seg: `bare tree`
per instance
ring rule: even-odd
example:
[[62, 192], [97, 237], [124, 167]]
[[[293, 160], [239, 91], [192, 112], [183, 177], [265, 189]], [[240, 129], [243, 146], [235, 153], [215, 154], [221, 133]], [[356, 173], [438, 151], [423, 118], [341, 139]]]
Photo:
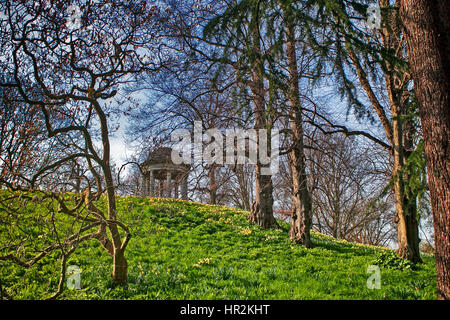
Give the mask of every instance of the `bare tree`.
[[[116, 196], [111, 159], [109, 138], [111, 130], [108, 120], [115, 109], [105, 103], [115, 97], [120, 86], [133, 80], [133, 75], [157, 69], [159, 62], [152, 62], [152, 55], [160, 53], [163, 47], [159, 46], [157, 51], [150, 47], [158, 41], [155, 37], [160, 21], [166, 19], [166, 12], [160, 14], [158, 7], [147, 8], [145, 2], [135, 1], [125, 4], [120, 1], [105, 3], [54, 1], [24, 2], [6, 1], [1, 3], [1, 11], [7, 14], [1, 25], [2, 59], [3, 72], [14, 81], [2, 85], [17, 88], [24, 103], [39, 109], [48, 138], [64, 149], [65, 154], [40, 167], [30, 180], [28, 185], [19, 189], [34, 191], [43, 179], [75, 161], [89, 170], [89, 176], [75, 169], [71, 172], [86, 182], [86, 189], [76, 197], [68, 200], [66, 196], [50, 189], [38, 191], [40, 198], [58, 204], [57, 211], [49, 204], [48, 216], [52, 217], [51, 229], [58, 237], [41, 249], [28, 251], [22, 256], [17, 256], [14, 249], [24, 239], [12, 237], [8, 239], [8, 244], [1, 248], [4, 253], [0, 259], [16, 263], [29, 268], [49, 253], [59, 250], [61, 254], [61, 274], [57, 292], [54, 297], [61, 293], [64, 281], [66, 261], [82, 241], [97, 239], [112, 259], [112, 280], [117, 284], [124, 284], [127, 280], [127, 265], [125, 250], [131, 237], [128, 227], [119, 221], [116, 203]], [[58, 226], [53, 218], [61, 214], [73, 219], [78, 228], [57, 232]], [[79, 3], [82, 15], [75, 24], [67, 23], [70, 17], [68, 7]], [[104, 192], [106, 196], [106, 210], [100, 209], [99, 202]], [[19, 194], [19, 203], [37, 199], [31, 195], [25, 197]], [[7, 195], [1, 205], [8, 207], [13, 199]], [[13, 217], [10, 212], [5, 218]], [[22, 215], [14, 215], [17, 219]]]
[[356, 139], [338, 135], [325, 138], [315, 135], [315, 146], [321, 145], [320, 150], [313, 150], [309, 153], [310, 169], [310, 179], [312, 183], [314, 222], [314, 228], [321, 232], [338, 238], [379, 245], [392, 241], [393, 228], [392, 209], [392, 197], [383, 196], [383, 191], [389, 179], [389, 175], [379, 169], [379, 160], [386, 161], [382, 158], [376, 161], [373, 145], [365, 148], [359, 145]]
[[[9, 184], [18, 185], [26, 184], [33, 172], [36, 165], [36, 159], [40, 151], [38, 145], [44, 138], [39, 113], [36, 107], [26, 104], [20, 101], [19, 95], [15, 88], [0, 88], [1, 99], [0, 118], [0, 186]], [[7, 83], [6, 78], [2, 82]]]

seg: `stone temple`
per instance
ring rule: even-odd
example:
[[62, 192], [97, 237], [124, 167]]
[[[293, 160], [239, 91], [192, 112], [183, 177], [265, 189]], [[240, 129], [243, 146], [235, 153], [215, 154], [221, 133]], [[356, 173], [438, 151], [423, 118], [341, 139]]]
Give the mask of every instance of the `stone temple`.
[[172, 149], [167, 147], [161, 147], [150, 153], [146, 161], [141, 166], [143, 173], [143, 183], [142, 188], [143, 192], [143, 196], [174, 198], [179, 198], [187, 200], [187, 191], [188, 177], [190, 169], [190, 165], [182, 164], [175, 164], [172, 162], [171, 155]]

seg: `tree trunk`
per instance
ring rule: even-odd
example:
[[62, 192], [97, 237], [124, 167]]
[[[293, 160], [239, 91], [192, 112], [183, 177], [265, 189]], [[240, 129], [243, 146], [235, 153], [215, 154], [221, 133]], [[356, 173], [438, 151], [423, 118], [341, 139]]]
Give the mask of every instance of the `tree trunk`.
[[[255, 166], [255, 200], [252, 204], [250, 212], [250, 221], [266, 229], [277, 227], [278, 225], [273, 215], [273, 184], [271, 175], [265, 175], [261, 174], [261, 169], [270, 167], [270, 165], [264, 165], [260, 163], [260, 160], [258, 156], [258, 160]], [[265, 128], [265, 115], [260, 112], [255, 112], [255, 128], [260, 129]], [[270, 147], [270, 135], [268, 132], [267, 143], [269, 149]], [[258, 134], [257, 143], [257, 147], [259, 151], [259, 136]]]
[[127, 274], [128, 268], [127, 261], [124, 255], [124, 251], [119, 249], [116, 249], [113, 258], [113, 264], [112, 279], [115, 284], [120, 285], [125, 285], [127, 282]]
[[404, 150], [403, 132], [402, 130], [401, 117], [398, 106], [391, 100], [391, 104], [393, 112], [392, 128], [393, 134], [393, 143], [394, 165], [393, 169], [394, 189], [396, 209], [396, 214], [395, 221], [397, 225], [398, 247], [397, 252], [400, 257], [416, 263], [421, 262], [419, 246], [418, 227], [416, 204], [416, 199], [409, 199], [405, 189], [405, 184], [408, 177], [404, 171], [406, 162]]
[[401, 5], [401, 16], [405, 30], [411, 68], [419, 109], [424, 139], [425, 154], [427, 159], [427, 170], [434, 224], [438, 299], [450, 299], [450, 155], [450, 42], [449, 38], [450, 30], [450, 9], [447, 1], [441, 0], [432, 1], [426, 0], [402, 0]]
[[[277, 227], [278, 225], [273, 215], [273, 195], [272, 197], [273, 188], [271, 178], [271, 176], [257, 174], [255, 184], [255, 200], [252, 204], [250, 214], [250, 221], [266, 229], [273, 228]], [[257, 165], [255, 170], [260, 171], [261, 167]]]
[[238, 164], [235, 169], [235, 173], [238, 179], [239, 189], [240, 191], [241, 207], [243, 210], [250, 211], [251, 207], [249, 194], [252, 190], [248, 188], [248, 182], [247, 175], [244, 170], [244, 166], [242, 164]]
[[288, 95], [291, 109], [290, 116], [290, 125], [292, 132], [293, 148], [289, 155], [292, 179], [293, 192], [292, 205], [292, 216], [291, 227], [289, 233], [291, 240], [306, 247], [311, 247], [310, 231], [312, 222], [312, 210], [311, 197], [307, 185], [307, 180], [305, 166], [305, 162], [303, 132], [303, 120], [301, 110], [299, 94], [299, 85], [295, 37], [295, 29], [293, 24], [287, 16], [287, 12], [285, 9], [286, 31], [287, 36], [286, 51], [290, 75], [289, 82], [290, 86]]
[[[117, 224], [112, 222], [108, 224], [108, 228], [111, 235], [112, 240], [113, 252], [113, 264], [112, 279], [115, 284], [121, 285], [125, 285], [127, 282], [127, 263], [126, 259], [124, 255], [125, 248], [123, 245], [120, 233], [119, 232]], [[104, 171], [107, 192], [108, 202], [108, 219], [115, 222], [117, 218], [116, 213], [116, 205], [114, 187], [111, 172], [108, 166], [108, 169]]]
[[[119, 232], [116, 223], [112, 222], [115, 220], [115, 214], [109, 214], [108, 219], [110, 222], [101, 224], [95, 237], [100, 243], [105, 250], [113, 259], [113, 269], [111, 274], [112, 280], [115, 284], [122, 285], [126, 284], [127, 280], [127, 262], [124, 253], [127, 244], [131, 236], [128, 234], [124, 242], [121, 241]], [[89, 212], [93, 212], [102, 217], [103, 220], [107, 220], [106, 219], [102, 211], [96, 208], [92, 201], [91, 193], [85, 190], [85, 202]], [[115, 202], [111, 202], [111, 197], [108, 201], [108, 206], [112, 206], [115, 207]], [[108, 236], [108, 232], [111, 236], [111, 240]]]
[[[420, 220], [418, 216], [417, 199], [417, 193], [412, 194], [405, 189], [404, 193], [406, 195], [402, 203], [406, 213], [406, 221], [408, 245], [413, 253], [409, 260], [415, 263], [422, 262], [420, 255], [420, 247], [419, 228]], [[414, 129], [411, 120], [405, 120], [402, 125], [403, 129], [403, 157], [404, 155], [403, 165], [406, 169], [408, 159], [414, 150], [414, 141], [413, 143]], [[403, 170], [403, 177], [405, 185], [410, 185], [411, 174], [406, 170]], [[408, 114], [409, 110], [402, 113], [404, 114]]]
[[417, 210], [415, 204], [410, 203], [409, 199], [405, 195], [403, 182], [401, 178], [394, 178], [401, 181], [394, 181], [394, 190], [396, 201], [396, 216], [395, 221], [397, 225], [398, 247], [397, 252], [400, 257], [416, 263], [421, 262], [419, 246], [420, 239], [419, 238], [418, 229]]
[[[255, 200], [251, 207], [250, 216], [250, 221], [264, 228], [268, 228], [277, 227], [278, 225], [273, 215], [273, 187], [271, 175], [261, 175], [261, 169], [270, 167], [270, 164], [267, 165], [260, 162], [261, 155], [260, 155], [255, 166]], [[252, 98], [254, 106], [254, 127], [256, 130], [267, 129], [266, 107], [265, 90], [262, 70], [263, 66], [260, 57], [261, 52], [258, 26], [258, 22], [252, 22], [252, 26], [251, 30], [252, 34], [253, 47], [250, 48], [256, 57], [253, 63], [251, 73], [252, 80], [250, 86], [252, 93]], [[270, 151], [270, 133], [268, 133], [267, 144]], [[258, 133], [257, 146], [259, 152], [259, 135]]]
[[107, 203], [107, 212], [109, 221], [107, 225], [111, 238], [113, 257], [113, 264], [112, 279], [115, 284], [122, 285], [126, 284], [127, 280], [127, 263], [124, 252], [130, 238], [130, 234], [128, 233], [123, 243], [120, 235], [117, 220], [117, 211], [115, 189], [113, 177], [111, 169], [110, 158], [110, 144], [107, 123], [105, 114], [97, 104], [93, 104], [100, 118], [103, 149], [103, 158], [102, 169], [105, 180]]
[[[386, 60], [386, 65], [388, 69], [385, 73], [386, 88], [389, 100], [392, 119], [390, 122], [383, 108], [373, 90], [368, 79], [367, 74], [363, 69], [353, 49], [349, 47], [348, 52], [353, 65], [356, 69], [359, 80], [380, 120], [389, 143], [392, 147], [391, 154], [394, 159], [394, 164], [392, 170], [392, 174], [394, 181], [394, 185], [393, 189], [395, 197], [396, 212], [394, 221], [397, 225], [398, 247], [397, 253], [401, 257], [416, 263], [421, 261], [419, 247], [418, 226], [416, 202], [416, 195], [407, 195], [405, 187], [409, 182], [409, 177], [406, 172], [407, 148], [413, 149], [413, 145], [412, 140], [404, 137], [409, 137], [413, 127], [409, 127], [405, 128], [405, 118], [411, 111], [407, 93], [403, 87], [402, 82], [403, 75], [398, 73], [395, 67]], [[397, 49], [402, 46], [401, 29], [399, 26], [397, 13], [393, 12], [393, 16], [389, 18], [390, 24], [390, 28], [384, 28], [381, 33], [381, 39], [383, 47], [399, 54], [402, 52]], [[389, 0], [380, 0], [379, 5], [383, 7], [389, 6]]]
[[[292, 211], [292, 220], [289, 235], [292, 241], [296, 243], [301, 244], [308, 248], [312, 246], [310, 235], [310, 231], [312, 222], [311, 213], [311, 202], [308, 191], [305, 192], [306, 178], [299, 170], [299, 165], [294, 164], [291, 166], [292, 172], [293, 188]], [[292, 156], [293, 158], [292, 162], [295, 163], [298, 155]], [[296, 153], [294, 150], [292, 153]]]
[[209, 168], [209, 204], [216, 205], [217, 203], [217, 188], [216, 181], [215, 170], [216, 168], [214, 164], [212, 164]]

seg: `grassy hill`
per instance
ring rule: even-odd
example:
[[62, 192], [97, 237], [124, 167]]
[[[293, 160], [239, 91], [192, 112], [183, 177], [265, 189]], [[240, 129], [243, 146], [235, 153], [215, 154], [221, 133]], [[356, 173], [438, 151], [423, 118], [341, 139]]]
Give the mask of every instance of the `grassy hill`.
[[[314, 232], [312, 238], [316, 248], [306, 249], [289, 241], [287, 224], [281, 223], [282, 230], [263, 230], [247, 221], [247, 212], [228, 208], [170, 199], [125, 197], [118, 199], [119, 218], [129, 225], [133, 235], [126, 252], [129, 266], [129, 282], [127, 288], [114, 287], [110, 280], [111, 260], [95, 240], [83, 244], [71, 258], [68, 265], [78, 265], [81, 269], [81, 290], [66, 290], [60, 298], [67, 299], [434, 299], [436, 287], [434, 257], [424, 256], [424, 262], [415, 268], [396, 260], [390, 250], [337, 240]], [[56, 287], [60, 266], [47, 258], [30, 270], [0, 262], [0, 280], [16, 299], [39, 299], [50, 295]], [[381, 266], [381, 289], [368, 290], [366, 282], [370, 274], [366, 273], [368, 266], [376, 263]]]

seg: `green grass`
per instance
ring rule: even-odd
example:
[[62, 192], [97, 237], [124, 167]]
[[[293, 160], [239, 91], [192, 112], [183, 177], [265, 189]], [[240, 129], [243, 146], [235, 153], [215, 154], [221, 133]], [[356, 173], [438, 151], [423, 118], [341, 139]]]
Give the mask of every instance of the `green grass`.
[[[95, 240], [83, 243], [67, 264], [81, 267], [81, 290], [65, 290], [60, 298], [65, 299], [435, 299], [435, 259], [430, 256], [423, 256], [424, 262], [413, 269], [407, 268], [402, 270], [381, 266], [381, 289], [368, 289], [366, 283], [369, 276], [366, 272], [369, 265], [374, 264], [387, 249], [346, 242], [316, 233], [312, 234], [314, 249], [306, 249], [289, 241], [287, 224], [281, 222], [282, 230], [264, 230], [248, 222], [247, 212], [223, 207], [169, 199], [126, 197], [118, 199], [119, 219], [129, 225], [133, 235], [126, 252], [129, 267], [127, 288], [115, 287], [110, 281], [111, 259]], [[56, 288], [60, 266], [49, 258], [44, 260], [30, 270], [0, 261], [0, 279], [7, 290], [17, 299], [41, 299], [50, 295]]]

